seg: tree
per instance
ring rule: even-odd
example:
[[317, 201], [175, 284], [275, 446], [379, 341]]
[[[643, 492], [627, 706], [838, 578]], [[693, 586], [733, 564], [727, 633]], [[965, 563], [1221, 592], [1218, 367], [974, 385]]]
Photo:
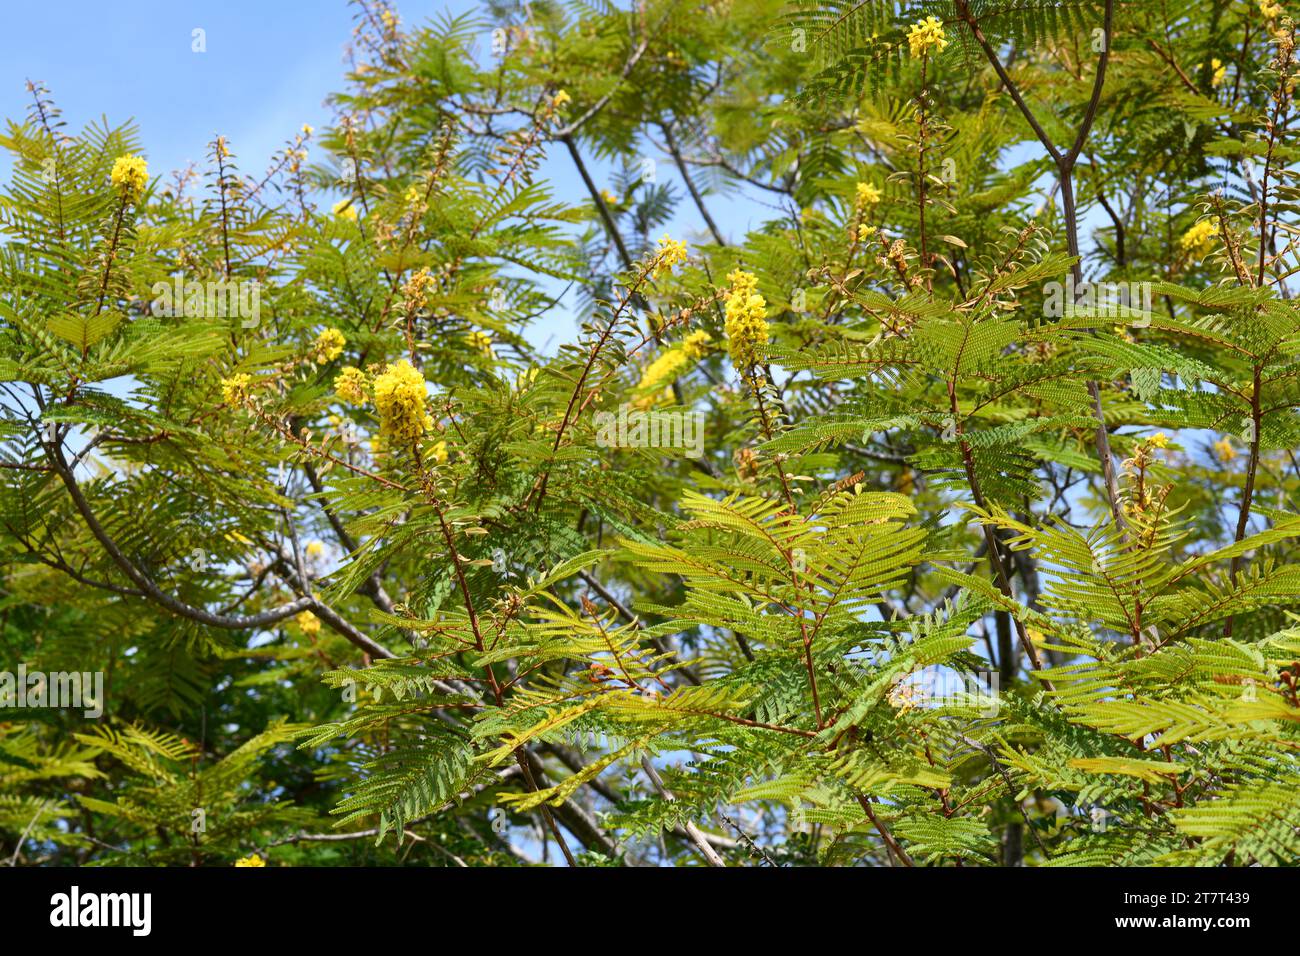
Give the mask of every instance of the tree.
[[[924, 1], [900, 19], [891, 3], [506, 4], [408, 29], [387, 3], [361, 0], [350, 70], [332, 129], [296, 133], [262, 178], [244, 175], [223, 136], [211, 143], [208, 170], [152, 180], [133, 128], [67, 130], [46, 89], [34, 83], [31, 115], [0, 137], [15, 166], [0, 204], [0, 371], [4, 656], [35, 675], [103, 674], [103, 718], [49, 706], [17, 710], [0, 729], [0, 841], [16, 862], [583, 865], [1279, 865], [1300, 854], [1300, 638], [1288, 609], [1300, 602], [1296, 375], [1300, 322], [1287, 286], [1296, 268], [1295, 26], [1279, 4], [1206, 3], [1194, 12], [1109, 0]], [[524, 332], [577, 297], [581, 334], [548, 357]], [[726, 212], [761, 197], [771, 217], [742, 236]], [[559, 193], [542, 163], [570, 163], [583, 191]], [[698, 236], [656, 238], [678, 209], [697, 218]]]

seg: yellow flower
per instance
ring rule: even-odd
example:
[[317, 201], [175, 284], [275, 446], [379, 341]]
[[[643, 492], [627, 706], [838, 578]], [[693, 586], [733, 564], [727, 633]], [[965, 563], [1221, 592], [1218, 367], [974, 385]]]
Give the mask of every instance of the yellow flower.
[[1282, 15], [1284, 11], [1281, 5], [1273, 0], [1259, 0], [1258, 5], [1261, 12], [1267, 19], [1272, 20], [1276, 19]]
[[120, 188], [129, 195], [134, 196], [142, 192], [148, 181], [147, 164], [143, 158], [129, 154], [118, 157], [115, 161], [111, 171], [110, 179], [113, 186]]
[[727, 279], [733, 294], [749, 295], [757, 290], [757, 279], [753, 274], [737, 268], [727, 275]]
[[314, 129], [311, 125], [304, 123], [301, 128], [301, 131], [304, 136], [310, 137], [314, 133]]
[[887, 695], [887, 701], [899, 714], [904, 714], [917, 707], [920, 696], [917, 686], [900, 680], [892, 684]]
[[445, 464], [448, 459], [448, 455], [447, 446], [445, 441], [439, 441], [431, 448], [431, 456], [437, 464]]
[[404, 359], [390, 366], [375, 379], [374, 388], [375, 403], [380, 419], [381, 433], [391, 438], [395, 444], [408, 445], [419, 439], [434, 424], [426, 409], [427, 391], [423, 375]]
[[1202, 219], [1185, 232], [1179, 241], [1179, 247], [1185, 253], [1189, 254], [1195, 259], [1199, 260], [1209, 253], [1213, 246], [1213, 240], [1218, 230], [1218, 217], [1207, 219]]
[[223, 378], [221, 382], [222, 395], [224, 403], [232, 407], [242, 405], [247, 398], [253, 384], [253, 378], [247, 373], [239, 373], [228, 378]]
[[418, 311], [427, 305], [429, 292], [436, 284], [436, 280], [427, 267], [423, 267], [412, 275], [402, 287], [403, 292], [408, 308]]
[[367, 384], [365, 374], [358, 368], [351, 366], [345, 366], [335, 380], [335, 391], [339, 398], [346, 402], [354, 404], [363, 404], [366, 399], [366, 388]]
[[402, 194], [402, 202], [414, 209], [418, 209], [425, 208], [425, 194], [428, 193], [429, 182], [412, 182], [407, 188], [407, 192]]
[[466, 340], [470, 346], [491, 356], [493, 340], [491, 336], [484, 332], [477, 330], [469, 333], [466, 337]]
[[[690, 360], [682, 348], [668, 348], [644, 370], [637, 387], [637, 391], [652, 392], [659, 387], [676, 379], [681, 371]], [[648, 395], [637, 403], [643, 405], [653, 404], [654, 399], [653, 395]]]
[[322, 557], [325, 551], [323, 543], [317, 540], [308, 543], [305, 549], [305, 554], [307, 558], [314, 559]]
[[907, 36], [911, 58], [918, 58], [926, 55], [931, 48], [936, 48], [940, 53], [948, 44], [941, 20], [933, 16], [929, 16], [913, 25]]
[[252, 867], [254, 868], [266, 866], [265, 861], [260, 857], [254, 854], [237, 860], [234, 864], [235, 867]]
[[671, 274], [673, 267], [677, 264], [685, 261], [687, 257], [687, 248], [685, 242], [673, 240], [666, 233], [658, 242], [658, 257], [654, 265], [653, 274], [656, 279]]
[[1159, 432], [1147, 439], [1147, 443], [1152, 447], [1162, 449], [1169, 447], [1169, 439], [1163, 432]]
[[856, 204], [861, 210], [880, 202], [882, 198], [882, 193], [875, 185], [865, 182], [858, 182], [856, 188]]
[[1212, 86], [1216, 88], [1220, 86], [1227, 72], [1227, 68], [1219, 58], [1212, 58], [1211, 65], [1213, 72], [1211, 80]]
[[766, 303], [763, 297], [755, 292], [758, 279], [750, 273], [737, 270], [728, 276], [733, 285], [725, 303], [725, 330], [732, 359], [738, 369], [747, 370], [756, 362], [758, 347], [769, 341], [769, 332], [766, 317]]
[[571, 96], [564, 90], [559, 90], [554, 96], [552, 100], [552, 106], [557, 110], [562, 108], [571, 102]]
[[332, 213], [337, 217], [352, 221], [357, 220], [357, 211], [351, 199], [345, 199], [335, 203], [332, 207]]
[[601, 189], [600, 194], [602, 199], [608, 206], [617, 206], [621, 205], [619, 198], [606, 189]]
[[1231, 462], [1237, 457], [1238, 453], [1236, 449], [1226, 437], [1217, 441], [1213, 444], [1213, 448], [1215, 456], [1220, 462], [1226, 464]]
[[687, 335], [682, 343], [682, 350], [692, 362], [703, 355], [708, 344], [712, 340], [710, 334], [702, 330], [698, 330]]
[[[702, 330], [698, 330], [686, 336], [679, 345], [667, 349], [647, 367], [643, 373], [636, 390], [646, 394], [635, 403], [641, 407], [649, 407], [657, 401], [656, 391], [678, 378], [690, 363], [694, 362], [703, 355], [712, 336]], [[671, 390], [667, 396], [671, 400]]]
[[309, 637], [313, 637], [319, 633], [321, 629], [321, 622], [312, 612], [304, 610], [295, 616], [295, 622], [304, 635]]
[[327, 328], [320, 333], [313, 344], [313, 357], [318, 361], [323, 362], [332, 361], [340, 356], [346, 343], [345, 335], [337, 329]]

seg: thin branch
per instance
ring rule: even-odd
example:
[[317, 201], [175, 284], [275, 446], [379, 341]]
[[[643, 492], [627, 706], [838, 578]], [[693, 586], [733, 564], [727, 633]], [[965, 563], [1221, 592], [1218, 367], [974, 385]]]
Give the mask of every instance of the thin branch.
[[48, 458], [71, 496], [74, 505], [87, 527], [114, 563], [146, 597], [177, 615], [210, 626], [239, 630], [263, 628], [305, 611], [310, 611], [355, 645], [375, 657], [390, 658], [396, 656], [360, 632], [320, 600], [309, 595], [255, 615], [222, 615], [191, 605], [164, 591], [128, 557], [101, 524], [72, 473], [60, 446], [41, 442]]

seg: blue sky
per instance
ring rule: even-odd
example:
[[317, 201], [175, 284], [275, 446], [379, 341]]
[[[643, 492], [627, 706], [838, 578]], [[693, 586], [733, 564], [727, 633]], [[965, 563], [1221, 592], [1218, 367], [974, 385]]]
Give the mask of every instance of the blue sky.
[[[112, 124], [134, 119], [139, 124], [153, 172], [180, 167], [190, 160], [203, 161], [206, 145], [217, 131], [229, 137], [246, 171], [260, 170], [273, 152], [304, 123], [326, 126], [331, 114], [323, 103], [328, 94], [342, 87], [344, 48], [351, 36], [353, 8], [342, 0], [131, 0], [110, 5], [90, 0], [56, 0], [44, 3], [5, 4], [5, 29], [0, 34], [0, 116], [21, 119], [30, 105], [25, 79], [44, 80], [73, 128], [105, 114]], [[465, 10], [475, 6], [470, 0], [405, 0], [400, 7], [405, 22], [421, 22], [442, 9]], [[192, 52], [192, 30], [206, 31], [206, 53]]]

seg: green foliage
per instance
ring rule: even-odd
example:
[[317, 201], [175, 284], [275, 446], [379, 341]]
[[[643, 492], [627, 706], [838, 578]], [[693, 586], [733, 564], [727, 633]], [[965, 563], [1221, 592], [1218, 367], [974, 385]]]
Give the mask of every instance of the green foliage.
[[[351, 71], [329, 131], [295, 133], [262, 177], [243, 174], [226, 139], [213, 140], [204, 172], [133, 184], [119, 165], [158, 132], [96, 124], [71, 134], [40, 85], [29, 117], [0, 135], [14, 168], [0, 195], [0, 672], [101, 674], [104, 710], [6, 705], [0, 729], [0, 856], [24, 863], [224, 865], [253, 856], [288, 865], [1293, 865], [1300, 856], [1300, 573], [1297, 569], [1300, 314], [1292, 303], [1297, 257], [1294, 23], [1283, 16], [1208, 3], [1165, 25], [1137, 3], [1061, 2], [775, 3], [636, 4], [492, 3], [483, 15], [406, 27], [386, 2], [362, 0]], [[577, 331], [554, 349], [537, 348], [538, 328], [573, 317]], [[685, 246], [659, 234], [686, 220], [700, 224]], [[561, 190], [554, 164], [574, 164], [579, 192]], [[926, 45], [917, 23], [930, 16], [948, 42]]]

